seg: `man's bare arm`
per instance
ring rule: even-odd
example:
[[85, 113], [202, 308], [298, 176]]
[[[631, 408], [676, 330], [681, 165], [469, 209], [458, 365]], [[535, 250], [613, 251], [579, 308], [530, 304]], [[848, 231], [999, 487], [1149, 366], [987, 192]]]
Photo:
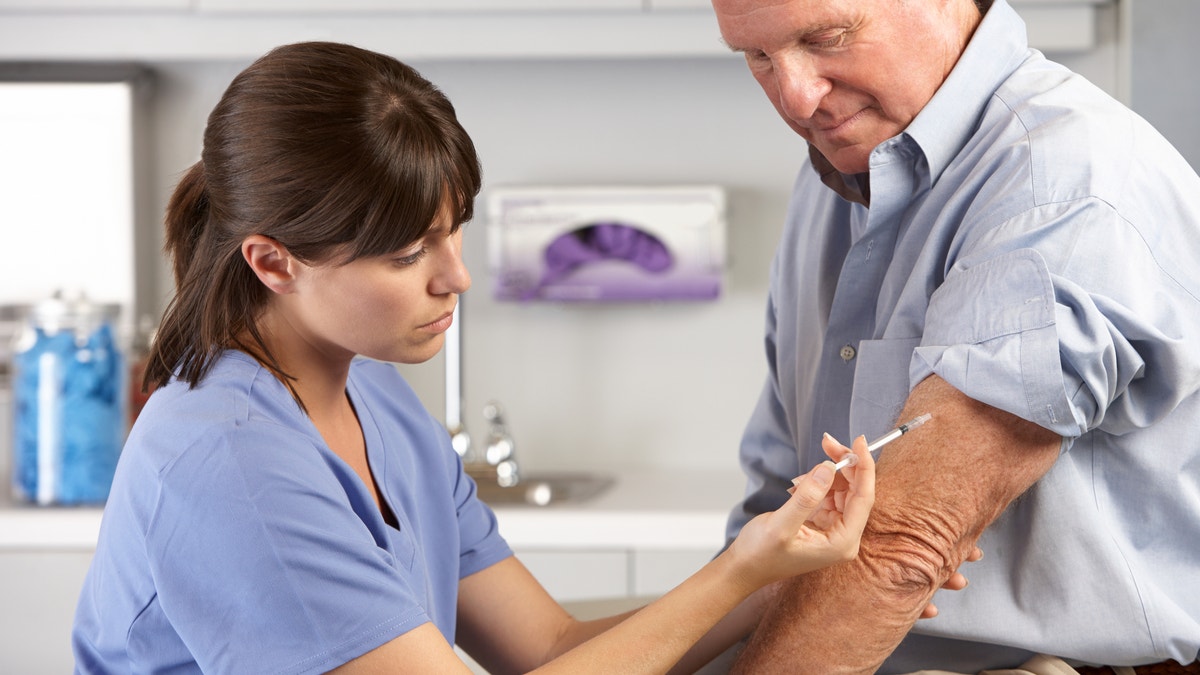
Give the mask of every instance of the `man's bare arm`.
[[933, 375], [914, 388], [900, 417], [905, 420], [930, 411], [934, 421], [886, 447], [879, 459], [876, 502], [856, 560], [798, 577], [786, 585], [759, 625], [734, 670], [743, 673], [873, 673], [901, 641], [941, 585], [970, 554], [983, 530], [1015, 499], [1050, 469], [1060, 452], [1061, 438], [1048, 430], [965, 396], [938, 377]]

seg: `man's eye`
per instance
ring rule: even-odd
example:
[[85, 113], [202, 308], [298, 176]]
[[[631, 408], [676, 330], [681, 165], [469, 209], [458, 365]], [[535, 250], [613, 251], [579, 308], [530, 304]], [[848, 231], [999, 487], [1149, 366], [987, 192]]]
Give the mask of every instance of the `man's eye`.
[[844, 44], [846, 37], [846, 31], [839, 31], [833, 34], [815, 36], [809, 40], [809, 45], [813, 47], [822, 49], [839, 47]]
[[771, 65], [770, 57], [766, 55], [766, 53], [760, 50], [747, 50], [745, 53], [745, 58], [750, 64], [758, 66]]

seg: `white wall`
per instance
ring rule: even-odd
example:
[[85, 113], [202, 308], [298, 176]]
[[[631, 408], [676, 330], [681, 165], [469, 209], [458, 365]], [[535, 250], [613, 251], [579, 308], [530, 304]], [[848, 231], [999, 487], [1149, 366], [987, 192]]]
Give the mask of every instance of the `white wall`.
[[1181, 152], [1194, 168], [1200, 167], [1200, 96], [1200, 78], [1196, 77], [1196, 27], [1200, 25], [1200, 4], [1194, 0], [1137, 0], [1132, 6], [1132, 107], [1160, 130]]
[[[716, 302], [594, 305], [500, 303], [492, 300], [487, 272], [482, 203], [466, 235], [465, 258], [474, 275], [474, 288], [464, 296], [465, 422], [478, 439], [485, 431], [481, 408], [492, 398], [504, 405], [525, 467], [536, 469], [629, 464], [737, 469], [735, 447], [765, 377], [761, 333], [768, 269], [793, 177], [806, 158], [804, 143], [783, 125], [736, 56], [691, 59], [438, 62], [412, 64], [446, 91], [477, 144], [484, 167], [485, 189], [502, 184], [622, 184], [717, 183], [730, 193], [729, 266], [725, 295]], [[176, 177], [198, 157], [204, 119], [223, 89], [244, 63], [155, 63], [158, 78], [152, 143], [160, 213]], [[402, 368], [435, 416], [444, 414], [441, 356], [426, 365]], [[1110, 90], [1116, 86], [1110, 42], [1096, 54], [1072, 62]], [[170, 293], [170, 274], [160, 269], [160, 294]]]
[[[599, 305], [520, 304], [493, 302], [487, 271], [482, 203], [466, 235], [465, 256], [474, 276], [474, 288], [464, 297], [465, 421], [478, 438], [485, 432], [481, 409], [492, 398], [505, 407], [525, 465], [538, 468], [620, 463], [679, 464], [736, 469], [735, 444], [766, 372], [760, 350], [767, 269], [794, 171], [804, 156], [804, 144], [781, 123], [738, 59], [731, 57], [675, 61], [447, 62], [413, 64], [448, 93], [480, 151], [485, 176], [484, 194], [492, 185], [533, 183], [576, 184], [718, 183], [730, 190], [730, 263], [726, 293], [717, 302]], [[159, 64], [154, 135], [157, 184], [153, 187], [163, 204], [180, 172], [197, 158], [205, 115], [241, 64]], [[431, 363], [403, 369], [436, 416], [444, 414], [440, 356]], [[163, 293], [169, 292], [169, 273], [160, 271]]]

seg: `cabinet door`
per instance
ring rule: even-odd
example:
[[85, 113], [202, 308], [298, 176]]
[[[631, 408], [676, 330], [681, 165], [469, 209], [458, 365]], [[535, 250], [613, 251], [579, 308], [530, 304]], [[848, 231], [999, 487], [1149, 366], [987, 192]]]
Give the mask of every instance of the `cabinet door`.
[[531, 550], [516, 550], [516, 556], [532, 573], [554, 598], [560, 602], [606, 598], [623, 597], [630, 595], [629, 572], [629, 553], [623, 550]]
[[604, 10], [642, 10], [642, 0], [196, 0], [197, 9], [201, 11], [244, 12], [328, 12], [341, 13], [369, 11], [374, 12], [445, 12], [449, 11], [492, 12], [500, 13], [518, 11], [572, 12]]
[[632, 593], [637, 596], [660, 596], [675, 587], [698, 570], [716, 555], [716, 551], [709, 549], [687, 550], [639, 550], [632, 553]]
[[101, 11], [114, 10], [190, 10], [191, 0], [0, 0], [0, 11], [5, 10], [59, 11], [68, 10]]
[[[4, 223], [4, 243], [0, 251], [0, 304], [34, 304], [61, 290], [69, 297], [83, 291], [91, 301], [121, 304], [127, 313], [131, 309], [135, 291], [133, 130], [135, 117], [135, 86], [132, 74], [129, 79], [98, 82], [88, 81], [46, 82], [0, 81], [0, 183], [5, 197], [0, 201], [0, 223]], [[41, 251], [54, 251], [54, 256], [29, 254]], [[73, 198], [62, 199], [65, 190]]]
[[93, 555], [91, 551], [54, 552], [32, 551], [0, 552], [0, 628], [0, 672], [34, 675], [71, 672], [74, 664], [70, 643], [70, 635], [77, 599]]
[[711, 13], [712, 9], [711, 0], [649, 0], [649, 5], [652, 10], [668, 9], [671, 10], [679, 9], [694, 10], [705, 10]]

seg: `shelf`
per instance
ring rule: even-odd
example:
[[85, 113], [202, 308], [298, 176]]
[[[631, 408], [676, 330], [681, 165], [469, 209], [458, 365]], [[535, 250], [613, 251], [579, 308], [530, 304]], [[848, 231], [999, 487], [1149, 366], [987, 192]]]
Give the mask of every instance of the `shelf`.
[[[45, 10], [26, 0], [0, 0], [0, 60], [101, 61], [252, 60], [277, 45], [306, 40], [327, 40], [347, 42], [409, 60], [714, 57], [737, 58], [721, 42], [715, 19], [705, 0], [589, 0], [588, 4], [574, 5], [554, 0], [524, 0], [486, 5], [492, 9], [471, 11], [484, 5], [476, 0], [456, 0], [449, 10], [419, 10], [430, 4], [425, 0], [409, 0], [410, 9], [383, 10], [379, 0], [359, 0], [339, 12], [326, 0], [295, 1], [261, 0], [244, 10], [231, 0], [197, 0], [184, 10], [168, 1], [78, 2], [58, 1]], [[1028, 23], [1031, 45], [1044, 51], [1083, 51], [1097, 44], [1097, 8], [1114, 4], [1116, 0], [1019, 0], [1013, 3]]]
[[254, 59], [277, 45], [306, 40], [342, 41], [407, 60], [591, 58], [641, 58], [675, 56], [717, 56], [735, 58], [719, 40], [715, 19], [707, 12], [584, 12], [477, 14], [453, 13], [310, 15], [285, 14], [101, 13], [6, 13], [0, 21], [0, 60], [220, 61]]

